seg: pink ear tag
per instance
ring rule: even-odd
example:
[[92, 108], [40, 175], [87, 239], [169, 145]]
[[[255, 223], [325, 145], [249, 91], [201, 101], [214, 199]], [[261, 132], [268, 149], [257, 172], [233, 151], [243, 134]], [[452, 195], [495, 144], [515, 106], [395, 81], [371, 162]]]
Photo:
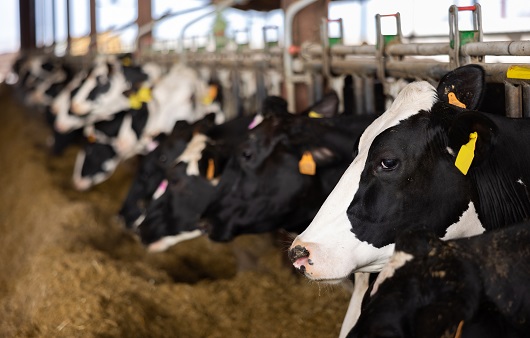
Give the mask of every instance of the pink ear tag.
[[251, 129], [253, 129], [262, 122], [264, 118], [263, 115], [259, 114], [257, 114], [249, 125], [248, 127], [249, 131]]
[[153, 195], [153, 200], [155, 200], [161, 197], [162, 195], [166, 190], [168, 185], [168, 182], [165, 178], [160, 184], [157, 189]]

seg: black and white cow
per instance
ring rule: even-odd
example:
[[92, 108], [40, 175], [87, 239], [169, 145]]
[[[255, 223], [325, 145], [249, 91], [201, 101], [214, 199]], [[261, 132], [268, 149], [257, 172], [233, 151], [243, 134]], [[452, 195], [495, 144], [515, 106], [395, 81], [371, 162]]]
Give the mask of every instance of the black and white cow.
[[[109, 178], [120, 162], [137, 154], [144, 154], [152, 150], [152, 144], [159, 135], [170, 133], [176, 122], [180, 120], [193, 121], [202, 117], [209, 112], [215, 112], [216, 121], [223, 121], [224, 117], [219, 104], [214, 98], [208, 101], [204, 100], [209, 93], [207, 84], [190, 68], [177, 64], [165, 75], [156, 81], [151, 91], [150, 87], [151, 81], [132, 83], [132, 89], [119, 94], [128, 100], [128, 109], [122, 113], [118, 114], [114, 113], [111, 121], [105, 123], [112, 124], [113, 134], [98, 132], [98, 127], [85, 126], [85, 134], [89, 136], [96, 133], [97, 148], [107, 150], [102, 152], [80, 152], [76, 161], [73, 180], [76, 189], [85, 190]], [[144, 79], [142, 69], [138, 68], [134, 69], [123, 67], [124, 71], [128, 69], [126, 78], [133, 77], [140, 81]], [[98, 134], [103, 137], [98, 140]], [[90, 149], [95, 145], [89, 145]]]
[[[248, 134], [247, 139], [228, 163], [218, 185], [216, 195], [202, 216], [202, 224], [208, 232], [211, 239], [217, 241], [228, 241], [241, 234], [268, 232], [282, 228], [286, 230], [298, 233], [306, 227], [351, 161], [355, 139], [374, 118], [367, 118], [340, 116], [329, 118], [311, 118], [304, 116], [292, 116], [274, 117], [265, 120]], [[304, 171], [305, 161], [311, 169]]]
[[142, 158], [138, 171], [119, 212], [125, 224], [126, 228], [131, 229], [136, 228], [141, 222], [143, 218], [142, 214], [158, 188], [166, 176], [166, 170], [173, 165], [173, 161], [185, 150], [194, 133], [203, 133], [215, 124], [215, 114], [208, 114], [204, 118], [192, 123], [183, 120], [176, 123], [171, 133], [167, 136], [161, 135], [160, 144]]
[[145, 215], [138, 227], [138, 232], [143, 242], [150, 251], [162, 251], [175, 244], [184, 240], [199, 236], [203, 233], [197, 226], [200, 216], [213, 198], [216, 186], [228, 160], [237, 146], [245, 136], [249, 125], [253, 122], [255, 116], [242, 116], [213, 127], [200, 133], [195, 133], [184, 151], [172, 161], [171, 167], [166, 170], [166, 178], [153, 196], [146, 209]]
[[382, 337], [478, 337], [482, 338], [513, 337], [526, 338], [530, 330], [530, 296], [528, 282], [530, 278], [530, 223], [526, 222], [489, 232], [479, 236], [447, 241], [442, 241], [429, 230], [412, 228], [405, 231], [396, 238], [396, 251], [382, 270], [365, 300], [360, 318], [348, 337], [355, 338]]
[[[437, 90], [427, 82], [414, 82], [405, 87], [388, 110], [372, 123], [361, 136], [357, 155], [308, 228], [293, 241], [289, 254], [294, 266], [311, 279], [331, 283], [346, 279], [354, 272], [379, 272], [392, 254], [396, 235], [412, 224], [427, 226], [443, 240], [474, 235], [526, 219], [530, 216], [530, 202], [527, 185], [530, 181], [530, 173], [527, 169], [530, 164], [530, 121], [521, 119], [514, 119], [473, 111], [481, 101], [484, 73], [480, 66], [470, 65], [451, 71], [441, 80]], [[355, 291], [341, 333], [343, 337], [353, 325], [360, 312], [360, 299], [367, 287], [367, 277], [357, 280], [362, 275], [356, 275]], [[462, 145], [475, 156], [460, 171], [455, 165], [455, 159], [465, 162], [465, 150], [460, 150]]]
[[[153, 193], [137, 230], [143, 242], [150, 251], [161, 251], [181, 241], [200, 235], [197, 225], [200, 216], [212, 198], [218, 181], [224, 170], [225, 164], [239, 144], [246, 136], [248, 130], [254, 128], [265, 118], [272, 116], [285, 116], [290, 115], [287, 110], [287, 102], [282, 98], [274, 96], [264, 98], [260, 114], [237, 117], [225, 123], [200, 130], [196, 130], [185, 150], [177, 156], [169, 157], [166, 150], [164, 157], [170, 164], [165, 173], [166, 179], [162, 181], [159, 189]], [[163, 175], [153, 173], [151, 180]]]

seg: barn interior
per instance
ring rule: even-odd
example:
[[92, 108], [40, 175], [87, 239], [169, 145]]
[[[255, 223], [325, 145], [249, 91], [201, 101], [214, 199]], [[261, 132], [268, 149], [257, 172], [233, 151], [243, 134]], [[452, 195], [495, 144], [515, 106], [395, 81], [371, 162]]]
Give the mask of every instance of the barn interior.
[[[52, 104], [31, 101], [31, 88], [23, 87], [23, 63], [41, 58], [66, 64], [77, 72], [89, 69], [98, 57], [127, 55], [135, 65], [156, 64], [167, 74], [175, 64], [187, 66], [198, 74], [219, 80], [223, 99], [221, 109], [228, 120], [264, 111], [264, 100], [271, 95], [283, 98], [289, 112], [298, 116], [332, 92], [337, 94], [336, 114], [376, 117], [383, 113], [406, 83], [423, 79], [435, 85], [448, 71], [467, 64], [478, 63], [485, 69], [488, 91], [480, 110], [520, 119], [530, 117], [530, 15], [517, 0], [440, 2], [430, 14], [422, 1], [346, 0], [229, 0], [168, 2], [151, 0], [17, 0], [16, 5], [17, 29], [15, 48], [0, 55], [0, 232], [0, 337], [284, 337], [300, 335], [307, 337], [338, 337], [351, 296], [351, 282], [334, 285], [311, 281], [294, 269], [286, 253], [296, 234], [282, 230], [241, 235], [228, 242], [215, 242], [204, 235], [169, 246], [159, 253], [148, 248], [135, 230], [126, 227], [118, 213], [147, 154], [136, 153], [122, 158], [111, 176], [85, 189], [78, 189], [72, 179], [78, 155], [89, 139], [86, 134], [57, 153], [53, 148], [54, 126], [48, 122], [45, 111]], [[111, 23], [109, 17], [120, 16], [120, 8], [133, 8], [131, 22]], [[441, 23], [437, 31], [425, 25], [428, 21]], [[76, 29], [76, 21], [86, 22], [84, 28]]]

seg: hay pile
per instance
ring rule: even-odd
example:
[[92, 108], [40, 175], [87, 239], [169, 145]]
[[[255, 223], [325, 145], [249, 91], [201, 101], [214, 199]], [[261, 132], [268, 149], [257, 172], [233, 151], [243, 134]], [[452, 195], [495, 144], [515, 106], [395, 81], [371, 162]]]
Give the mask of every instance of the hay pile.
[[310, 283], [286, 264], [285, 243], [278, 245], [271, 235], [244, 236], [228, 244], [213, 243], [204, 237], [180, 244], [163, 253], [147, 253], [135, 237], [123, 229], [115, 216], [126, 193], [137, 166], [134, 160], [125, 162], [109, 180], [88, 192], [77, 192], [70, 187], [70, 179], [77, 147], [72, 147], [61, 157], [50, 156], [45, 145], [49, 132], [40, 115], [22, 106], [14, 100], [11, 88], [1, 85], [0, 90], [0, 316], [0, 336], [7, 337], [336, 337], [350, 297], [341, 287], [333, 288]]

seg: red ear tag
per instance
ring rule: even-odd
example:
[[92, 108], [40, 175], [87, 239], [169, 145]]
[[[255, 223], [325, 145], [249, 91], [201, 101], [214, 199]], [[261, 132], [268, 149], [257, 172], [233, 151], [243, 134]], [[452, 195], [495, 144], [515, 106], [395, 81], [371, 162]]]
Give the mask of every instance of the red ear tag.
[[299, 162], [299, 172], [304, 175], [311, 175], [311, 176], [316, 174], [316, 164], [311, 153], [312, 152], [306, 151], [302, 156], [302, 157]]

